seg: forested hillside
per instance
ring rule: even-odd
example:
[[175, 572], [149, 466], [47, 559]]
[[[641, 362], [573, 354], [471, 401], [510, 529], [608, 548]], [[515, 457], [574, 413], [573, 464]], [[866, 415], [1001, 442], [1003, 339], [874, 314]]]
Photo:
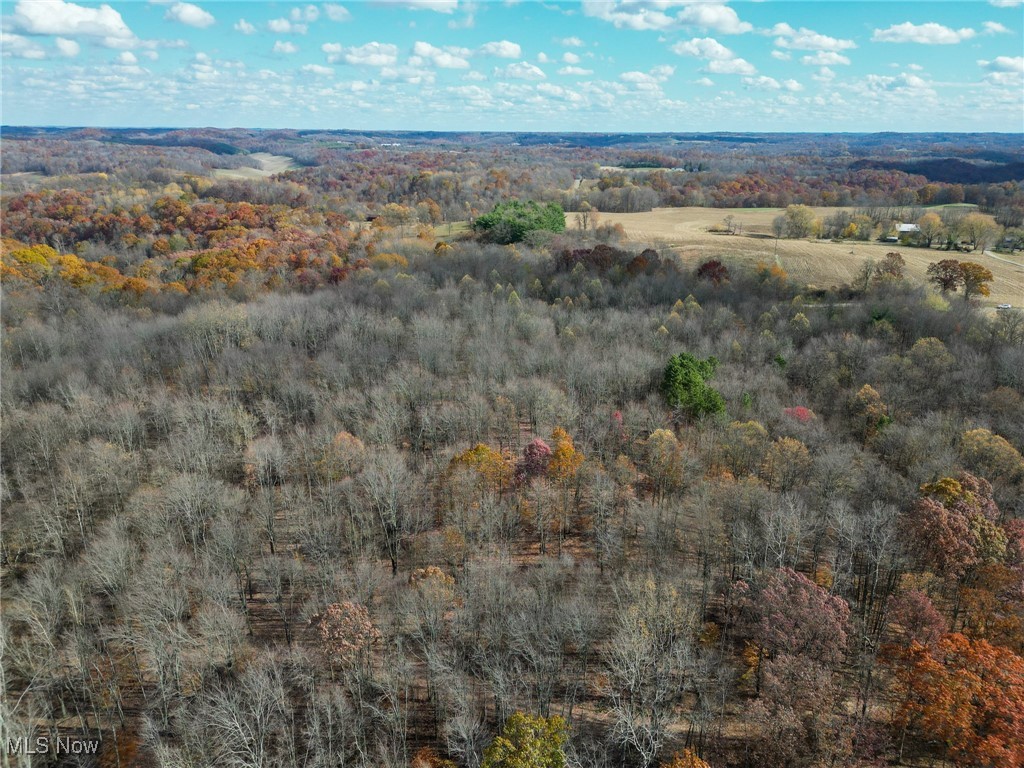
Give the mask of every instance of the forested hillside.
[[[670, 250], [584, 218], [560, 233], [548, 214], [569, 198], [584, 166], [650, 162], [649, 149], [579, 149], [571, 161], [538, 163], [551, 147], [496, 154], [488, 147], [300, 151], [308, 167], [255, 181], [218, 178], [206, 148], [106, 145], [103, 164], [46, 170], [39, 162], [77, 163], [82, 137], [5, 140], [4, 170], [29, 173], [3, 195], [2, 501], [3, 739], [42, 734], [100, 737], [100, 766], [624, 767], [945, 765], [1013, 768], [1024, 760], [1024, 315], [1016, 309], [985, 313], [953, 286], [911, 284], [896, 256], [866, 268], [860, 283], [808, 291], [776, 264], [710, 261], [693, 271]], [[956, 187], [888, 170], [856, 170], [899, 180], [884, 192], [864, 183], [855, 193], [880, 205], [916, 205]], [[545, 214], [507, 245], [466, 222], [526, 209]], [[985, 185], [985, 212], [1021, 204], [1018, 186]], [[8, 169], [9, 159], [31, 151], [36, 159]], [[60, 764], [50, 755], [12, 765]], [[216, 156], [244, 166], [246, 154]], [[719, 181], [694, 181], [708, 195]]]

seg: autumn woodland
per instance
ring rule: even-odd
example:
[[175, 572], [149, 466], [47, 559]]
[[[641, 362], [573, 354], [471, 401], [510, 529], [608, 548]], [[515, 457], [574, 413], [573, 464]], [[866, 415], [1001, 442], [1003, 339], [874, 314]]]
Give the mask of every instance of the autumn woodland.
[[[975, 134], [485, 134], [4, 128], [2, 162], [2, 534], [0, 538], [3, 764], [263, 768], [691, 768], [938, 766], [1020, 768], [1024, 757], [1024, 316], [1011, 296], [1024, 268], [1024, 162], [1018, 136]], [[717, 210], [697, 259], [682, 233], [673, 241], [629, 231], [616, 216], [656, 211], [684, 220], [694, 210]], [[24, 754], [16, 739], [96, 738], [97, 755]], [[818, 257], [814, 284], [786, 271], [791, 253], [822, 244], [844, 255], [846, 267]]]

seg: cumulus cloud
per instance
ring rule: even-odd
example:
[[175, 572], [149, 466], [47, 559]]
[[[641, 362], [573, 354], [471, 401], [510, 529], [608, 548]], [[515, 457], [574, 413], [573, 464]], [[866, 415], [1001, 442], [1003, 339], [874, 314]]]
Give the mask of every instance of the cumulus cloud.
[[636, 30], [656, 30], [668, 28], [675, 23], [674, 19], [658, 9], [614, 0], [583, 0], [582, 7], [584, 15], [598, 18], [611, 23], [618, 28], [626, 28]]
[[171, 6], [165, 14], [164, 19], [176, 21], [191, 27], [200, 28], [205, 28], [215, 24], [215, 19], [213, 15], [196, 5], [191, 3], [183, 2], [177, 2]]
[[782, 87], [778, 81], [771, 77], [762, 75], [757, 77], [743, 77], [743, 83], [750, 87], [774, 90], [778, 90]]
[[508, 79], [539, 80], [546, 79], [545, 73], [537, 66], [524, 61], [510, 64], [503, 68], [497, 68], [493, 71], [496, 76]]
[[[582, 6], [584, 15], [595, 17], [611, 23], [617, 27], [638, 30], [659, 30], [682, 26], [698, 27], [726, 34], [740, 34], [752, 31], [754, 26], [740, 20], [735, 10], [725, 4], [724, 0], [655, 0], [651, 2], [638, 2], [634, 0], [583, 0]], [[671, 15], [673, 8], [682, 6], [680, 10]]]
[[286, 41], [276, 41], [273, 47], [273, 53], [280, 54], [293, 54], [298, 52], [298, 48], [294, 43]]
[[905, 73], [897, 76], [886, 76], [870, 74], [861, 80], [853, 84], [852, 89], [854, 93], [862, 96], [874, 98], [904, 98], [930, 101], [935, 99], [937, 95], [932, 85], [919, 76], [914, 74]]
[[1024, 73], [1024, 56], [1015, 57], [1001, 56], [989, 61], [985, 60], [978, 60], [978, 65], [992, 72], [1001, 72]]
[[55, 45], [60, 55], [67, 57], [74, 57], [78, 55], [80, 51], [80, 45], [75, 41], [60, 37], [55, 38]]
[[246, 35], [250, 35], [256, 32], [256, 27], [241, 17], [232, 28]]
[[790, 53], [776, 49], [771, 51], [771, 57], [777, 60], [784, 61], [790, 61], [792, 57]]
[[584, 42], [578, 37], [571, 37], [563, 38], [559, 41], [561, 45], [568, 47], [584, 47]]
[[301, 71], [320, 76], [333, 76], [334, 72], [332, 68], [326, 66], [314, 64], [309, 64], [302, 66]]
[[752, 31], [753, 27], [750, 23], [741, 21], [733, 8], [723, 4], [701, 2], [685, 8], [676, 16], [683, 25], [710, 29], [723, 34], [742, 34]]
[[449, 69], [462, 69], [469, 68], [467, 57], [470, 53], [467, 49], [451, 48], [442, 49], [425, 42], [419, 41], [414, 44], [413, 51], [413, 57], [410, 61], [411, 66], [420, 66], [427, 62], [438, 68]]
[[59, 35], [68, 37], [85, 36], [103, 39], [105, 44], [116, 41], [129, 42], [137, 39], [119, 13], [108, 5], [102, 5], [97, 8], [86, 7], [62, 0], [19, 0], [9, 20], [12, 30], [37, 35]]
[[322, 6], [328, 19], [335, 22], [343, 22], [351, 19], [351, 14], [344, 6], [333, 3], [326, 3]]
[[707, 77], [702, 77], [692, 83], [705, 87], [712, 87], [715, 85], [714, 81]]
[[[338, 45], [341, 60], [351, 65], [361, 66], [384, 67], [393, 66], [397, 63], [398, 49], [395, 45], [373, 41], [360, 46], [349, 48], [342, 53]], [[323, 48], [327, 53], [327, 46], [332, 44], [325, 44]], [[329, 62], [333, 63], [329, 55]]]
[[936, 44], [956, 44], [975, 37], [977, 33], [972, 28], [964, 28], [956, 30], [934, 22], [930, 22], [918, 25], [908, 22], [892, 25], [887, 30], [875, 29], [872, 38], [873, 42]]
[[671, 50], [680, 55], [701, 58], [709, 62], [703, 71], [718, 74], [729, 74], [752, 75], [756, 74], [756, 68], [745, 60], [736, 56], [731, 50], [712, 38], [694, 38], [688, 41], [681, 41], [672, 46]]
[[851, 62], [849, 58], [839, 53], [828, 51], [821, 51], [812, 55], [806, 55], [801, 58], [801, 63], [810, 66], [824, 66], [849, 65]]
[[1012, 8], [1021, 5], [1024, 0], [989, 0], [990, 5], [1001, 8]]
[[593, 74], [593, 70], [586, 69], [578, 66], [566, 66], [558, 69], [558, 74], [568, 76], [588, 76]]
[[769, 33], [776, 37], [775, 45], [780, 48], [817, 51], [838, 51], [856, 48], [856, 44], [851, 40], [836, 38], [821, 34], [810, 29], [804, 28], [795, 29], [786, 23], [779, 23], [774, 26]]
[[519, 44], [505, 40], [485, 43], [480, 49], [480, 54], [513, 59], [520, 58], [522, 54], [521, 46]]
[[1012, 31], [1002, 24], [997, 22], [989, 21], [983, 22], [983, 34], [989, 35], [1004, 34], [1010, 34]]
[[296, 22], [284, 17], [270, 20], [267, 24], [269, 30], [277, 34], [306, 34], [308, 28], [306, 24]]
[[448, 14], [453, 13], [458, 7], [458, 0], [377, 0], [382, 4], [405, 8], [412, 10], [426, 10]]
[[680, 55], [692, 56], [709, 60], [726, 60], [736, 58], [731, 50], [712, 38], [695, 38], [688, 41], [681, 41], [671, 47], [672, 51]]
[[138, 61], [137, 57], [132, 53], [128, 51], [124, 51], [118, 55], [117, 60], [119, 64], [126, 65], [135, 65]]
[[343, 46], [339, 43], [326, 43], [321, 46], [321, 51], [327, 54], [327, 59], [329, 63], [336, 63], [342, 60]]
[[33, 40], [18, 34], [4, 32], [2, 35], [2, 41], [3, 55], [18, 58], [31, 59], [38, 60], [45, 59], [47, 55], [45, 49]]
[[792, 79], [787, 79], [782, 82], [782, 86], [787, 90], [793, 92], [798, 92], [804, 90], [804, 86], [796, 80]]
[[580, 57], [573, 53], [569, 52], [565, 52], [562, 57], [564, 62], [568, 64], [578, 64], [580, 61]]
[[656, 91], [660, 91], [660, 84], [666, 81], [674, 73], [675, 68], [671, 66], [664, 65], [653, 68], [647, 72], [635, 71], [629, 71], [621, 74], [619, 79], [624, 82], [632, 84], [639, 90]]
[[314, 22], [320, 17], [320, 10], [314, 5], [307, 5], [303, 7], [296, 7], [291, 10], [290, 15], [291, 20], [297, 22], [305, 22], [309, 23]]
[[740, 58], [725, 60], [715, 60], [709, 61], [706, 67], [706, 71], [713, 74], [727, 74], [750, 75], [756, 74], [756, 68], [744, 59]]

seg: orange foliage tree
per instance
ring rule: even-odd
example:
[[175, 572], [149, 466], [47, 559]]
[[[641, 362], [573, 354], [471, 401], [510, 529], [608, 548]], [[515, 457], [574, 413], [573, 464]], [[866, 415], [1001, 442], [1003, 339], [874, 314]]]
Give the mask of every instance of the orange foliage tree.
[[908, 734], [936, 747], [957, 766], [977, 766], [985, 768], [1018, 768], [1024, 764], [1024, 659], [1007, 649], [992, 645], [984, 640], [973, 640], [961, 634], [945, 635], [932, 649], [914, 642], [907, 648], [895, 650], [891, 658], [898, 704], [892, 721], [904, 740]]

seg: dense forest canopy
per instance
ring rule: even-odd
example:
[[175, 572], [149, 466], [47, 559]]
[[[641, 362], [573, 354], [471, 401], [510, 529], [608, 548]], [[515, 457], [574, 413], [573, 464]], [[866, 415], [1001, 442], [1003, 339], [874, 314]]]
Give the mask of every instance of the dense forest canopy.
[[[972, 168], [1017, 167], [1020, 141], [998, 135], [667, 136], [13, 129], [4, 136], [2, 358], [2, 738], [73, 735], [99, 739], [100, 766], [620, 767], [952, 765], [1015, 768], [1024, 758], [1024, 313], [979, 306], [994, 278], [979, 259], [1018, 235], [1024, 200], [1018, 180], [944, 180], [926, 175], [934, 160], [954, 155]], [[885, 238], [898, 212], [918, 228], [849, 280], [810, 289], [775, 262], [709, 257], [694, 269], [669, 245], [629, 238], [598, 212], [685, 205], [782, 207], [774, 240]], [[570, 214], [500, 244], [472, 222], [526, 212], [548, 217], [562, 205]], [[927, 283], [907, 277], [908, 248], [934, 259]], [[271, 173], [264, 155], [287, 156], [295, 167]], [[901, 147], [916, 171], [886, 166]], [[937, 212], [923, 206], [968, 202], [977, 208]], [[818, 219], [808, 205], [848, 205]]]

